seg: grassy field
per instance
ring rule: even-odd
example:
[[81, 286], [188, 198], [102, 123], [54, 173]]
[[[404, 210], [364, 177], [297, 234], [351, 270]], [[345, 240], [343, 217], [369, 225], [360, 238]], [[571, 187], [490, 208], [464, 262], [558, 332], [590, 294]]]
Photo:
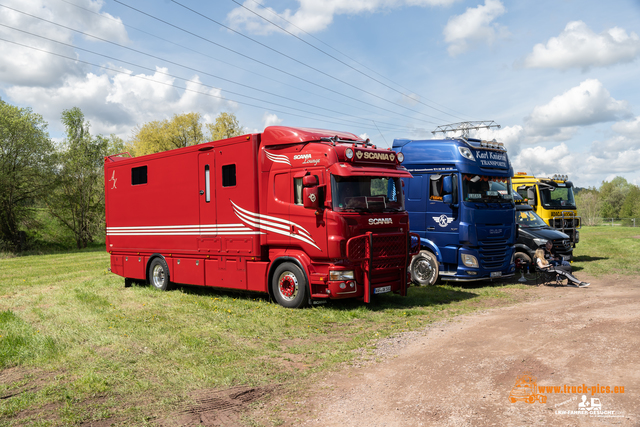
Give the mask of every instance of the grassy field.
[[[404, 331], [420, 329], [429, 323], [485, 308], [512, 304], [535, 295], [536, 289], [518, 284], [516, 280], [493, 283], [485, 282], [457, 287], [443, 285], [426, 288], [411, 287], [407, 298], [384, 294], [367, 305], [357, 301], [341, 302], [300, 310], [284, 309], [259, 295], [233, 294], [199, 287], [180, 287], [169, 292], [160, 292], [145, 286], [124, 287], [123, 279], [108, 272], [108, 255], [102, 249], [72, 253], [0, 258], [0, 425], [67, 425], [106, 420], [117, 425], [146, 425], [169, 415], [196, 390], [244, 385], [295, 385], [317, 372], [334, 368], [357, 357], [357, 349], [371, 349], [378, 338]], [[584, 227], [576, 253], [576, 271], [598, 276], [616, 271], [620, 274], [636, 274], [640, 267], [640, 231], [631, 228]]]

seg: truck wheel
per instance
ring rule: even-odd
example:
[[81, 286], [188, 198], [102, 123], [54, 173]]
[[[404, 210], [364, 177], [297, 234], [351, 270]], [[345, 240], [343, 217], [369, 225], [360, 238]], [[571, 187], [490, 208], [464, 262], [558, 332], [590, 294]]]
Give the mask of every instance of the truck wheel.
[[532, 261], [530, 256], [522, 252], [516, 252], [514, 258], [516, 266], [521, 266], [520, 268], [525, 265], [531, 265]]
[[291, 308], [299, 308], [305, 305], [308, 301], [308, 289], [307, 280], [305, 274], [296, 264], [286, 262], [276, 268], [272, 281], [272, 291], [277, 302], [284, 307]]
[[167, 264], [164, 259], [160, 258], [155, 258], [150, 265], [149, 276], [151, 284], [157, 289], [164, 291], [169, 290], [170, 286], [169, 275], [169, 269]]
[[434, 285], [438, 278], [439, 269], [437, 261], [434, 254], [426, 250], [422, 250], [418, 254], [414, 256], [411, 262], [410, 267], [412, 282], [420, 286]]

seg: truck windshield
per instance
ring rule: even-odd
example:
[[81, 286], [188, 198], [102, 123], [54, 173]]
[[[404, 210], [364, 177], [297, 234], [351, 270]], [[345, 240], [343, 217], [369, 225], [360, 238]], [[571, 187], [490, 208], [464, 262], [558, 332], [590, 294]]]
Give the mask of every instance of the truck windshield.
[[337, 211], [387, 212], [400, 211], [404, 211], [404, 202], [402, 194], [402, 184], [400, 178], [386, 177], [356, 177], [352, 176], [346, 177], [335, 175], [331, 175], [331, 185], [333, 209]]
[[539, 184], [539, 190], [542, 203], [544, 207], [565, 207], [574, 208], [576, 207], [575, 203], [573, 190], [571, 186], [557, 187], [545, 184]]
[[510, 178], [506, 177], [497, 177], [469, 174], [462, 174], [463, 201], [497, 203], [511, 202], [513, 199]]
[[517, 211], [516, 214], [517, 223], [523, 228], [536, 227], [546, 227], [547, 225], [544, 220], [537, 215], [537, 214], [532, 211]]

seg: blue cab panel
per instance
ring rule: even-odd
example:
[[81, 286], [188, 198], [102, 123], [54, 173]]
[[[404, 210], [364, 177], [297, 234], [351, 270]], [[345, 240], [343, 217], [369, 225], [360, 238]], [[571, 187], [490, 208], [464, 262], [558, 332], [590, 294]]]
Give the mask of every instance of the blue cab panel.
[[[404, 179], [406, 208], [409, 213], [410, 229], [421, 236], [422, 250], [428, 252], [425, 257], [433, 259], [437, 266], [432, 266], [441, 279], [449, 281], [468, 281], [511, 276], [515, 270], [513, 257], [516, 237], [515, 208], [511, 184], [513, 170], [503, 144], [467, 138], [427, 140], [396, 139], [393, 143], [393, 150], [404, 155], [403, 164], [414, 177]], [[433, 284], [438, 277], [423, 273], [425, 264], [422, 254], [415, 257], [411, 265], [412, 280], [420, 284]]]

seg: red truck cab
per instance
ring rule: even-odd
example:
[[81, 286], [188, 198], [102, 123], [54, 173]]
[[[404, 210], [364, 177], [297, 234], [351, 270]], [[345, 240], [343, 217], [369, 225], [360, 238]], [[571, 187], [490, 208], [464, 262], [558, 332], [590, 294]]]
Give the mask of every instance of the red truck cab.
[[106, 221], [107, 225], [106, 247], [111, 256], [111, 271], [128, 279], [147, 280], [160, 289], [167, 289], [172, 282], [270, 293], [282, 306], [298, 307], [331, 299], [360, 298], [369, 303], [372, 294], [391, 292], [407, 295], [407, 264], [419, 247], [418, 238], [410, 234], [400, 178], [410, 176], [393, 151], [380, 149], [350, 133], [313, 129], [272, 126], [262, 132], [134, 158], [111, 156], [105, 158]]

